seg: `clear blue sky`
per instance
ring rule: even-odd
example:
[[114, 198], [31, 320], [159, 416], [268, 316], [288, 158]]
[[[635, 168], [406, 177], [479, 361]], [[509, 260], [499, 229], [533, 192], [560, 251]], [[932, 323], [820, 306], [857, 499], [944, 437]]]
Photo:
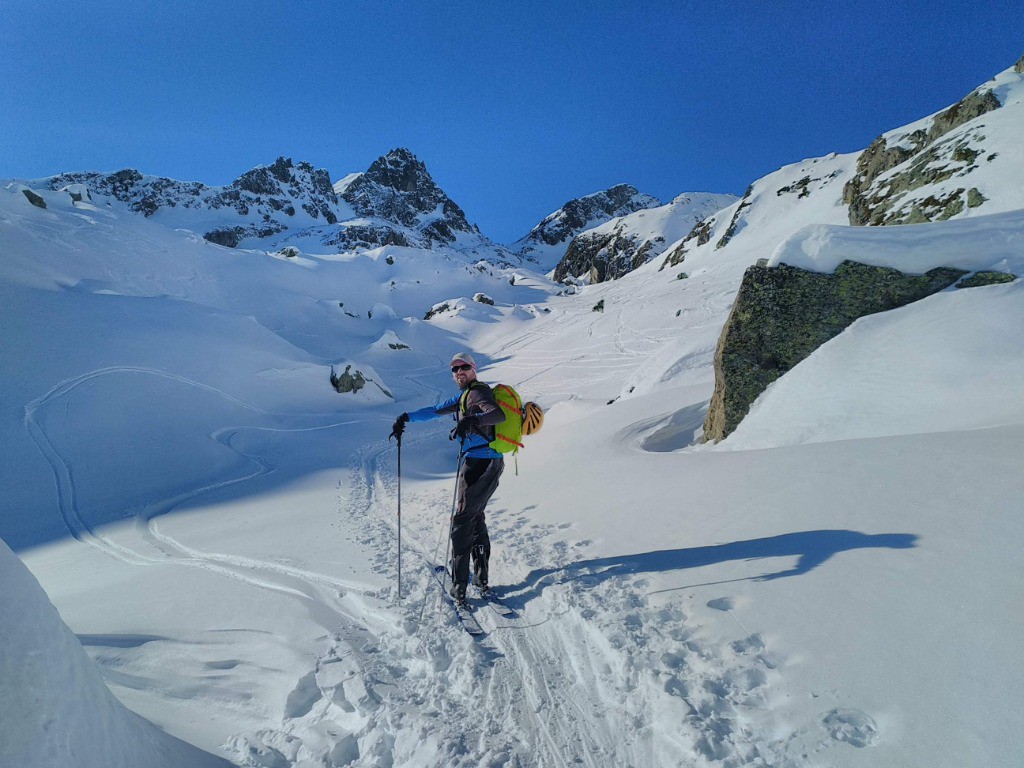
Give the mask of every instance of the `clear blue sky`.
[[0, 0], [0, 178], [35, 178], [65, 171], [137, 168], [144, 173], [220, 185], [283, 154], [328, 169], [334, 179], [361, 169], [392, 148], [407, 145], [484, 233], [501, 242], [512, 241], [569, 199], [625, 181], [666, 201], [684, 191], [742, 192], [751, 181], [785, 164], [811, 156], [862, 149], [878, 134], [942, 108], [1016, 61], [1024, 51], [1024, 5], [1019, 1], [824, 2], [750, 1], [604, 2], [374, 1], [336, 2], [120, 0]]

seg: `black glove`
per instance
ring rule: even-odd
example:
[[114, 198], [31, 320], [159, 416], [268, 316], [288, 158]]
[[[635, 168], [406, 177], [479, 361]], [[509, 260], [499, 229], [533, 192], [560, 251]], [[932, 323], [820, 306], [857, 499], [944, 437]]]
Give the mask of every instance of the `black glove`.
[[409, 413], [402, 413], [395, 421], [393, 425], [393, 429], [389, 439], [394, 438], [400, 439], [404, 431], [406, 425], [409, 421]]
[[455, 429], [455, 434], [461, 439], [465, 439], [479, 429], [479, 418], [475, 415], [470, 415], [460, 418]]

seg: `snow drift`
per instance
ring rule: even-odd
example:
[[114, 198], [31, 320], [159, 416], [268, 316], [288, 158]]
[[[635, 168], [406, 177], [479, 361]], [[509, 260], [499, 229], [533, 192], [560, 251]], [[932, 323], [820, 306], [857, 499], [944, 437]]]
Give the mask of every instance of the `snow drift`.
[[[225, 766], [229, 764], [171, 736], [124, 707], [108, 690], [94, 662], [90, 659], [76, 636], [67, 628], [35, 578], [0, 539], [0, 581], [3, 585], [3, 599], [0, 603], [0, 678], [4, 683], [0, 703], [0, 764], [14, 768], [51, 768], [58, 765], [73, 765], [79, 768], [136, 768], [143, 765], [155, 768], [191, 768]], [[124, 635], [120, 642], [142, 644], [148, 640], [143, 636]]]

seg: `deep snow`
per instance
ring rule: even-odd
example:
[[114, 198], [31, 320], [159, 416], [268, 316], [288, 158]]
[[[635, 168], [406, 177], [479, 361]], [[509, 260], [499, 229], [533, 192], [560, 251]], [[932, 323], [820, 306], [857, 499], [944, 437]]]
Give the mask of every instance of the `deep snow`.
[[[834, 180], [797, 204], [771, 189], [814, 170], [849, 172], [852, 155], [798, 163], [758, 182], [742, 228], [726, 248], [714, 245], [740, 203], [723, 212], [712, 241], [687, 253], [685, 280], [655, 261], [622, 279], [563, 296], [542, 275], [469, 263], [455, 254], [393, 248], [353, 255], [303, 253], [298, 258], [221, 248], [96, 200], [89, 206], [52, 191], [45, 212], [30, 205], [16, 184], [0, 188], [2, 359], [0, 414], [0, 534], [32, 573], [2, 547], [0, 766], [43, 768], [72, 746], [81, 765], [179, 767], [198, 764], [191, 747], [248, 766], [869, 766], [1014, 765], [1021, 755], [1019, 641], [1024, 626], [1024, 521], [1021, 517], [1024, 353], [1023, 283], [943, 292], [899, 310], [861, 319], [767, 389], [735, 434], [719, 445], [694, 444], [713, 388], [712, 352], [745, 266], [770, 256], [823, 269], [852, 254], [904, 269], [926, 268], [938, 251], [971, 269], [998, 266], [1020, 272], [1024, 218], [1019, 213], [873, 231], [844, 228]], [[395, 415], [450, 394], [449, 354], [472, 348], [485, 380], [510, 382], [547, 409], [544, 429], [508, 469], [490, 511], [494, 583], [519, 616], [511, 621], [478, 607], [487, 638], [475, 642], [460, 629], [430, 573], [443, 548], [456, 460], [443, 422], [410, 425], [402, 452], [403, 601], [396, 600], [396, 447], [386, 439]], [[361, 370], [369, 381], [358, 394], [339, 395], [327, 383], [331, 366]], [[425, 311], [443, 302], [449, 309], [424, 322]]]

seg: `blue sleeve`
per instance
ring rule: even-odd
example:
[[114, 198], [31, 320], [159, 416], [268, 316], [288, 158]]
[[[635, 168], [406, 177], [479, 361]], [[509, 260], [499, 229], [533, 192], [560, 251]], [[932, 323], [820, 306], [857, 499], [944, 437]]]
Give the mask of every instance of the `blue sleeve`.
[[421, 422], [430, 420], [454, 412], [457, 408], [461, 395], [457, 395], [435, 406], [429, 406], [408, 413], [410, 422]]

